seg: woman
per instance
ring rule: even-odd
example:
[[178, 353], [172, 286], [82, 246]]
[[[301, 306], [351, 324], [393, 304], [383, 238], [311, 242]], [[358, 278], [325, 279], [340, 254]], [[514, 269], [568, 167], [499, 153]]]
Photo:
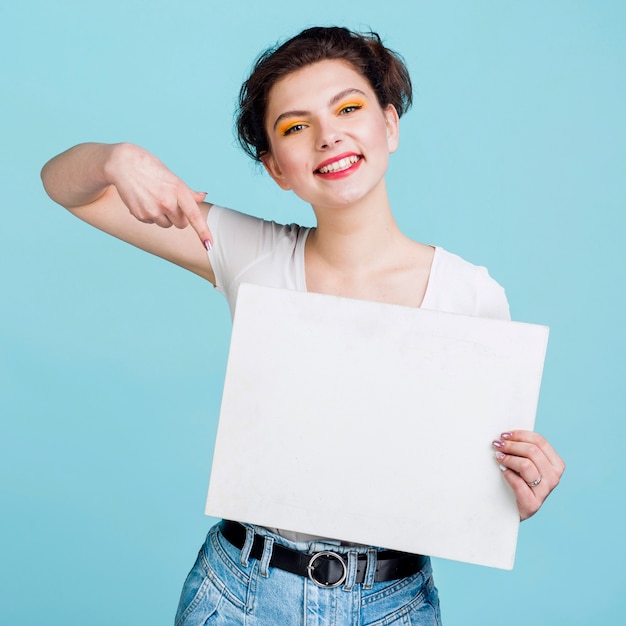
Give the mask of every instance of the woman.
[[[373, 34], [362, 35], [339, 28], [311, 28], [261, 56], [241, 91], [237, 127], [242, 147], [263, 166], [282, 189], [291, 190], [312, 205], [317, 224], [314, 229], [277, 225], [203, 202], [206, 194], [191, 190], [155, 157], [134, 145], [81, 144], [50, 160], [41, 173], [48, 195], [82, 219], [111, 234], [200, 275], [222, 290], [234, 311], [238, 286], [241, 281], [486, 317], [508, 318], [508, 305], [502, 289], [485, 271], [443, 250], [412, 241], [400, 231], [392, 215], [385, 184], [388, 157], [399, 145], [399, 118], [411, 104], [411, 82], [404, 63]], [[209, 624], [440, 624], [439, 605], [428, 558], [232, 522], [223, 522], [212, 529], [183, 588], [176, 625]], [[516, 497], [521, 520], [533, 515], [559, 481], [565, 465], [549, 444], [536, 433], [514, 430], [493, 441], [496, 459]]]

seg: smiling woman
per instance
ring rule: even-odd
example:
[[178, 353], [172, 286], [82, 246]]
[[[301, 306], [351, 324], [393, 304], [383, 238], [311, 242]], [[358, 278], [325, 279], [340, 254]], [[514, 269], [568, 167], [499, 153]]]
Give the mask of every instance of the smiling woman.
[[[298, 70], [279, 80], [270, 90], [266, 127], [269, 149], [260, 157], [266, 169], [281, 188], [291, 189], [315, 208], [319, 228], [325, 211], [350, 206], [356, 211], [366, 211], [369, 203], [388, 205], [384, 184], [389, 154], [396, 150], [398, 143], [398, 117], [394, 107], [389, 104], [382, 108], [368, 81], [343, 61], [325, 60]], [[358, 103], [353, 102], [356, 94], [360, 96]]]
[[[237, 126], [243, 150], [262, 163], [281, 189], [290, 189], [313, 206], [317, 227], [284, 226], [203, 202], [206, 194], [192, 190], [155, 157], [135, 145], [80, 144], [53, 159], [42, 169], [43, 182], [50, 196], [85, 221], [136, 246], [171, 261], [209, 280], [225, 295], [234, 313], [239, 283], [244, 282], [445, 311], [467, 315], [508, 319], [508, 306], [504, 292], [483, 267], [477, 267], [444, 250], [413, 241], [401, 232], [391, 212], [385, 181], [389, 156], [399, 146], [399, 119], [411, 103], [411, 83], [402, 60], [383, 46], [377, 35], [354, 33], [342, 28], [312, 28], [262, 55], [241, 90]], [[212, 528], [184, 585], [176, 620], [178, 626], [209, 624], [289, 625], [304, 624], [440, 624], [439, 603], [428, 556], [402, 553], [284, 530], [225, 521]], [[493, 443], [497, 462], [514, 492], [522, 520], [534, 514], [559, 481], [565, 465], [546, 440], [531, 432], [513, 430], [500, 434]]]

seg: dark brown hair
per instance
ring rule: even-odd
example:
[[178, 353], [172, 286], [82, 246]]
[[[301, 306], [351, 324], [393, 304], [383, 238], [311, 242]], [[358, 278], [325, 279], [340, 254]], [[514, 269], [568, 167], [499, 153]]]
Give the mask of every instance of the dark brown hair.
[[358, 33], [340, 27], [314, 27], [305, 30], [281, 45], [270, 48], [259, 56], [249, 77], [241, 87], [236, 120], [238, 139], [245, 152], [258, 162], [269, 149], [269, 142], [265, 129], [265, 120], [270, 90], [277, 81], [289, 74], [311, 64], [325, 60], [340, 60], [350, 63], [354, 69], [369, 81], [382, 108], [392, 104], [400, 116], [412, 105], [412, 85], [406, 65], [399, 55], [385, 47], [376, 32]]

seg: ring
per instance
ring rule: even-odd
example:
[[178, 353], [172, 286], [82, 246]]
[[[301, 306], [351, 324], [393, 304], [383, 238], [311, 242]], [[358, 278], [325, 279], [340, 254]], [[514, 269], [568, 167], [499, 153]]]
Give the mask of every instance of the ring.
[[540, 474], [534, 481], [530, 482], [527, 483], [528, 486], [532, 488], [536, 487], [537, 486], [541, 483], [542, 479], [542, 477]]

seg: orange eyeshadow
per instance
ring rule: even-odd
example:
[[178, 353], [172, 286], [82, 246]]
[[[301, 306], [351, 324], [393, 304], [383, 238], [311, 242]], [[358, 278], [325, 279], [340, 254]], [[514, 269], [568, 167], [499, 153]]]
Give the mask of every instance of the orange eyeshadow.
[[295, 120], [297, 121], [290, 121], [280, 124], [278, 127], [280, 134], [284, 134], [292, 128], [300, 124], [303, 124], [304, 122]]
[[364, 108], [366, 105], [365, 101], [361, 100], [351, 100], [346, 102], [345, 102], [340, 105], [337, 110], [338, 112], [347, 107], [357, 107]]

